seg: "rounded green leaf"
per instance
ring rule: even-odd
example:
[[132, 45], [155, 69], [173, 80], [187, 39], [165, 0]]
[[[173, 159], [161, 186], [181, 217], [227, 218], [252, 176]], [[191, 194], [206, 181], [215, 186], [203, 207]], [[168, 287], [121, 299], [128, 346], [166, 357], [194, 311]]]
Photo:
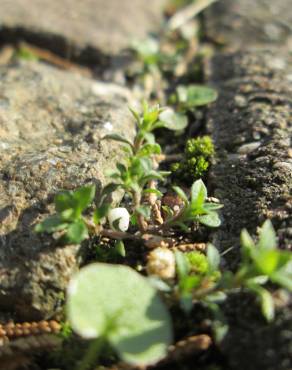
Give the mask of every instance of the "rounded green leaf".
[[161, 124], [166, 128], [170, 130], [176, 131], [177, 130], [183, 130], [187, 127], [188, 123], [188, 120], [186, 115], [180, 113], [176, 113], [176, 112], [169, 108], [160, 113], [159, 118], [160, 124]]
[[105, 337], [116, 350], [124, 361], [134, 364], [144, 365], [158, 362], [166, 355], [168, 347], [172, 340], [171, 320], [168, 313], [157, 292], [144, 277], [132, 269], [126, 266], [95, 263], [84, 268], [71, 280], [68, 290], [68, 303], [67, 308], [69, 320], [74, 330], [83, 337], [90, 338]]
[[177, 88], [178, 101], [187, 108], [191, 108], [208, 104], [216, 100], [218, 95], [216, 91], [214, 89], [204, 86], [197, 85], [193, 85], [185, 86], [182, 85]]
[[207, 226], [212, 227], [219, 227], [221, 223], [221, 221], [219, 215], [215, 212], [209, 212], [209, 213], [205, 215], [199, 216], [199, 222]]

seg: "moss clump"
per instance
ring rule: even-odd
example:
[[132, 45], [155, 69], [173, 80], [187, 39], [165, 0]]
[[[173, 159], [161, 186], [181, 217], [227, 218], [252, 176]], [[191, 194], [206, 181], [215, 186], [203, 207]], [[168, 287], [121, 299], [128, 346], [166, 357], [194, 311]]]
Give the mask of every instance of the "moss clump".
[[202, 137], [194, 138], [187, 140], [185, 147], [183, 160], [172, 165], [171, 169], [175, 178], [181, 179], [187, 183], [192, 183], [196, 180], [203, 177], [206, 173], [209, 167], [210, 160], [214, 153], [214, 146], [212, 140], [209, 136], [204, 136]]
[[207, 259], [205, 255], [199, 252], [194, 251], [192, 252], [185, 253], [190, 266], [191, 272], [192, 273], [198, 275], [206, 275], [208, 271], [209, 267]]

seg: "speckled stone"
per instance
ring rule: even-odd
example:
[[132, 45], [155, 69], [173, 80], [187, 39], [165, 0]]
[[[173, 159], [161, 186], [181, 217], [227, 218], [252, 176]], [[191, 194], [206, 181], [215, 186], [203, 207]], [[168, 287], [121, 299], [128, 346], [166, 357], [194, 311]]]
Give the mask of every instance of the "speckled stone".
[[22, 63], [17, 65], [0, 68], [0, 306], [15, 312], [19, 319], [38, 319], [50, 317], [62, 301], [63, 293], [70, 277], [80, 263], [80, 246], [58, 247], [48, 235], [36, 235], [33, 231], [33, 226], [54, 210], [51, 205], [54, 194], [63, 189], [74, 189], [82, 184], [95, 183], [98, 190], [105, 184], [105, 171], [114, 167], [116, 162], [122, 155], [119, 145], [112, 141], [101, 141], [101, 137], [110, 132], [109, 128], [130, 138], [134, 136], [134, 124], [127, 107], [134, 102], [129, 91], [111, 84], [100, 83], [37, 63]]

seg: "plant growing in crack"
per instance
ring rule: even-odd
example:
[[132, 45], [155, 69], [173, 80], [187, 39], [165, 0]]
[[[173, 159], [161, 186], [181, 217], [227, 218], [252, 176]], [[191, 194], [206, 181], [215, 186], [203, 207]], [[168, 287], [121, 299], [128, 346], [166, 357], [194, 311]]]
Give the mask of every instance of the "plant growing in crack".
[[[163, 209], [168, 213], [164, 221], [160, 214], [160, 224], [155, 223], [153, 214], [155, 210], [160, 213], [156, 201], [162, 194], [156, 187], [156, 181], [164, 181], [169, 172], [158, 170], [158, 159], [161, 154], [161, 147], [156, 141], [153, 131], [162, 127], [172, 130], [182, 130], [187, 124], [184, 118], [173, 112], [162, 109], [158, 105], [150, 107], [144, 102], [142, 114], [131, 110], [137, 124], [137, 133], [133, 142], [117, 134], [106, 135], [103, 140], [114, 140], [122, 143], [126, 158], [123, 163], [117, 163], [116, 169], [107, 174], [113, 181], [103, 188], [96, 205], [92, 218], [83, 214], [95, 199], [95, 185], [85, 186], [75, 191], [62, 192], [55, 197], [55, 206], [57, 213], [37, 225], [35, 231], [40, 232], [57, 233], [63, 243], [80, 243], [90, 235], [100, 235], [119, 240], [126, 239], [134, 239], [143, 241], [142, 236], [146, 233], [156, 235], [162, 235], [171, 229], [179, 227], [186, 232], [192, 223], [197, 222], [212, 227], [220, 226], [220, 220], [217, 212], [223, 205], [207, 202], [207, 189], [201, 180], [196, 181], [191, 188], [191, 195], [190, 200], [181, 188], [175, 186], [174, 189], [182, 199], [183, 204], [178, 213], [167, 207]], [[114, 208], [108, 201], [108, 195], [119, 188], [123, 189], [130, 202], [130, 211], [123, 207]], [[139, 229], [134, 233], [127, 232], [130, 222]], [[107, 216], [109, 223], [110, 229], [104, 228], [104, 221]]]
[[[220, 341], [226, 333], [228, 328], [220, 306], [231, 294], [246, 291], [256, 295], [263, 315], [267, 321], [273, 321], [275, 314], [275, 308], [273, 296], [268, 288], [271, 283], [275, 284], [279, 287], [292, 291], [292, 252], [277, 249], [276, 235], [271, 223], [268, 219], [260, 229], [258, 243], [254, 242], [246, 230], [241, 232], [241, 248], [242, 260], [236, 272], [220, 269], [220, 255], [218, 251], [212, 244], [208, 245], [206, 254], [199, 252], [193, 252], [183, 253], [179, 251], [172, 252], [167, 249], [157, 257], [154, 265], [150, 254], [147, 270], [151, 277], [152, 283], [172, 299], [179, 302], [181, 307], [189, 313], [195, 303], [200, 303], [207, 307], [213, 315], [213, 326], [215, 338]], [[168, 255], [172, 253], [175, 257], [175, 262], [173, 256]], [[171, 275], [165, 271], [172, 271]], [[165, 256], [167, 250], [167, 262]]]

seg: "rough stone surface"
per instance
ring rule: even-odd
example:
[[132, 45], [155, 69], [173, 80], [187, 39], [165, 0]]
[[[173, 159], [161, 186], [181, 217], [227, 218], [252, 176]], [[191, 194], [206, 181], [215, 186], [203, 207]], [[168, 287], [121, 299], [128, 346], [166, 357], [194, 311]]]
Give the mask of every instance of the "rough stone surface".
[[[257, 52], [247, 52], [217, 55], [212, 61], [210, 78], [219, 92], [219, 98], [209, 113], [208, 124], [217, 149], [217, 158], [210, 175], [210, 183], [215, 195], [224, 205], [222, 212], [223, 224], [214, 234], [214, 243], [222, 250], [235, 247], [224, 256], [227, 267], [234, 268], [240, 260], [239, 243], [239, 236], [242, 228], [247, 228], [254, 236], [258, 227], [267, 218], [271, 219], [279, 237], [279, 247], [292, 250], [292, 157], [291, 153], [292, 143], [292, 115], [291, 56], [270, 51]], [[225, 312], [230, 328], [227, 336], [222, 343], [222, 350], [231, 369], [244, 369], [257, 370], [262, 368], [272, 370], [290, 370], [292, 366], [292, 338], [287, 329], [292, 327], [291, 306], [284, 305], [278, 312], [275, 322], [268, 325], [260, 315], [259, 307], [252, 304], [247, 300], [230, 300]]]
[[95, 182], [98, 189], [105, 183], [104, 171], [109, 168], [113, 168], [117, 158], [121, 153], [118, 145], [111, 141], [101, 141], [111, 124], [114, 131], [127, 135], [130, 139], [134, 134], [134, 124], [128, 112], [128, 105], [133, 103], [129, 91], [113, 85], [99, 83], [37, 63], [22, 64], [0, 68], [0, 233], [0, 307], [16, 312], [17, 318], [34, 320], [50, 316], [62, 299], [62, 294], [70, 276], [78, 267], [80, 251], [80, 246], [59, 247], [47, 236], [35, 234], [32, 229], [35, 224], [52, 212], [52, 196], [62, 189], [74, 189], [80, 185]]
[[123, 49], [128, 47], [130, 42], [135, 38], [145, 38], [149, 32], [153, 32], [159, 28], [161, 24], [165, 0], [81, 0], [52, 0], [48, 1], [38, 0], [0, 0], [0, 7], [1, 11], [0, 18], [0, 41], [7, 42], [11, 39], [22, 39], [50, 49], [66, 57], [93, 62], [99, 59], [100, 54], [118, 54]]
[[[268, 51], [259, 53], [251, 52], [218, 55], [211, 61], [211, 79], [218, 89], [220, 97], [209, 114], [209, 126], [218, 150], [217, 162], [212, 171], [212, 182], [215, 189], [215, 193], [223, 202], [225, 206], [222, 212], [224, 220], [223, 225], [216, 234], [217, 242], [223, 249], [238, 244], [240, 230], [245, 227], [254, 234], [257, 228], [266, 218], [270, 218], [277, 229], [280, 246], [287, 249], [292, 249], [292, 160], [291, 152], [292, 124], [292, 88], [290, 78], [292, 72], [291, 57], [287, 54], [281, 54], [277, 52]], [[233, 261], [237, 252], [230, 254], [229, 259]], [[252, 146], [252, 151], [245, 151]]]
[[[218, 89], [219, 97], [208, 113], [208, 127], [213, 137], [217, 150], [217, 158], [210, 174], [210, 184], [215, 194], [225, 206], [222, 211], [223, 225], [213, 234], [214, 242], [222, 251], [234, 246], [224, 257], [227, 267], [234, 269], [240, 260], [239, 237], [242, 228], [246, 228], [255, 236], [258, 227], [267, 218], [271, 219], [276, 229], [280, 248], [292, 250], [292, 88], [291, 84], [292, 68], [292, 60], [288, 50], [291, 44], [291, 19], [290, 2], [285, 0], [274, 2], [263, 0], [250, 1], [242, 0], [222, 0], [208, 13], [206, 21], [207, 31], [211, 37], [219, 37], [227, 43], [226, 49], [240, 50], [216, 55], [210, 62], [206, 74], [209, 81]], [[231, 369], [247, 369], [290, 370], [292, 366], [292, 339], [291, 294], [278, 308], [275, 322], [268, 324], [262, 317], [258, 306], [251, 295], [236, 294], [225, 303], [224, 311], [229, 327], [228, 333], [221, 344], [222, 351], [226, 358], [227, 367]]]
[[269, 47], [275, 45], [280, 46], [286, 49], [292, 50], [292, 23], [291, 0], [279, 0], [275, 1], [267, 0], [220, 0], [210, 7], [207, 13], [205, 28], [207, 35], [221, 43], [227, 44], [227, 47], [239, 50], [243, 48], [247, 48], [261, 46], [265, 45]]

